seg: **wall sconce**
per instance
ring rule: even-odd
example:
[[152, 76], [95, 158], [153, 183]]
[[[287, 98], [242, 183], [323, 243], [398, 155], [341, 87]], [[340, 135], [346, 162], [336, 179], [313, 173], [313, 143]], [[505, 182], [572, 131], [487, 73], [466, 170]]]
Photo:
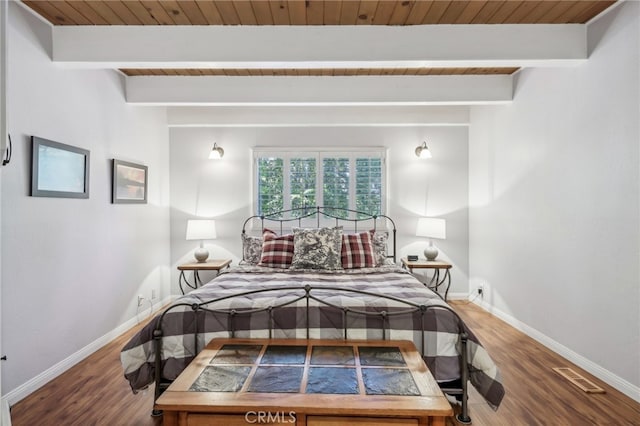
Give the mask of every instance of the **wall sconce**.
[[209, 155], [209, 159], [215, 159], [213, 160], [221, 159], [224, 155], [224, 151], [220, 146], [219, 148], [215, 142], [214, 145]]
[[426, 144], [426, 142], [423, 142], [423, 144], [419, 146], [415, 149], [415, 153], [417, 157], [425, 159], [432, 158], [432, 155], [429, 149]]

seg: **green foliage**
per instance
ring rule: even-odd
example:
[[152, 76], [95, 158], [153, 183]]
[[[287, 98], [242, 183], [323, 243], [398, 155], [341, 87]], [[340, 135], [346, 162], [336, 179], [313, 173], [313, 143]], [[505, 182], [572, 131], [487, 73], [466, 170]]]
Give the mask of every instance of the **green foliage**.
[[[349, 158], [325, 158], [323, 161], [323, 198], [325, 206], [347, 209], [349, 208]], [[347, 218], [347, 212], [337, 211], [336, 215]]]
[[290, 181], [291, 209], [299, 208], [316, 205], [316, 180], [317, 176], [316, 169], [316, 162], [315, 158], [294, 158], [290, 160]]
[[284, 207], [284, 187], [283, 182], [284, 160], [281, 158], [258, 158], [258, 214], [267, 214], [271, 212], [281, 211]]
[[[258, 214], [265, 214], [291, 208], [312, 207], [317, 206], [316, 190], [318, 178], [320, 181], [324, 206], [362, 211], [371, 214], [381, 214], [383, 185], [382, 178], [382, 162], [381, 158], [363, 157], [355, 159], [355, 170], [351, 170], [351, 161], [349, 157], [323, 158], [319, 174], [316, 157], [289, 158], [286, 169], [284, 155], [282, 158], [274, 157], [259, 158], [257, 162], [258, 186]], [[355, 179], [355, 194], [350, 194], [351, 179]], [[289, 193], [285, 195], [285, 187], [289, 187]], [[340, 212], [341, 216], [347, 217], [346, 212]], [[355, 201], [355, 205], [350, 205], [351, 198]], [[288, 168], [288, 177], [285, 177], [285, 172]], [[284, 204], [288, 198], [289, 205]]]

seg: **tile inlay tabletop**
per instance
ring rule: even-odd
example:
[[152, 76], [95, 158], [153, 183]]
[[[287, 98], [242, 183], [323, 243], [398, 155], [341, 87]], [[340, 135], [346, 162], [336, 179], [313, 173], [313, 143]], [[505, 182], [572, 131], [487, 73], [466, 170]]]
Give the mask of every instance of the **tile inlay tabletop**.
[[394, 418], [392, 424], [416, 424], [428, 418], [427, 424], [444, 425], [444, 419], [452, 413], [451, 407], [412, 343], [408, 341], [364, 341], [257, 339], [214, 339], [194, 360], [159, 398], [155, 407], [164, 411], [164, 425], [192, 424], [185, 420], [202, 416], [213, 421], [231, 418], [229, 425], [235, 425], [233, 418], [255, 412], [289, 413], [288, 424], [311, 426], [323, 418], [367, 419]]

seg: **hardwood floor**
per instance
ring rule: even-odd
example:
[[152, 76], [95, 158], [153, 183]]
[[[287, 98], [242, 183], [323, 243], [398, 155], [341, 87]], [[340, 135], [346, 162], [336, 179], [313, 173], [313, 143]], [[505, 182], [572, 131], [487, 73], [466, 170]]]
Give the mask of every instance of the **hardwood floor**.
[[[501, 370], [506, 389], [506, 395], [498, 411], [493, 411], [472, 388], [470, 399], [470, 414], [474, 425], [491, 426], [570, 425], [640, 425], [640, 404], [627, 397], [476, 306], [459, 302], [451, 303], [483, 343]], [[136, 426], [161, 425], [161, 418], [150, 416], [153, 398], [153, 388], [134, 396], [123, 376], [118, 353], [139, 325], [123, 335], [12, 407], [12, 425], [17, 426], [29, 426], [45, 424], [68, 425], [111, 425]], [[606, 390], [606, 394], [586, 394], [555, 373], [552, 367], [571, 367]], [[455, 420], [449, 419], [447, 425], [456, 425]]]
[[153, 399], [153, 387], [134, 395], [128, 383], [124, 378], [119, 356], [120, 350], [135, 332], [144, 325], [140, 324], [122, 335], [61, 375], [13, 406], [11, 410], [12, 426], [55, 425], [76, 426], [102, 425], [133, 426], [162, 425], [162, 417], [150, 417]]
[[[496, 412], [482, 401], [481, 397], [470, 386], [470, 415], [475, 425], [491, 426], [538, 425], [567, 426], [604, 425], [640, 425], [640, 404], [591, 375], [545, 347], [477, 306], [460, 302], [452, 302], [454, 308], [478, 337], [500, 369], [507, 394]], [[551, 369], [554, 367], [570, 367], [606, 390], [606, 394], [586, 394]]]

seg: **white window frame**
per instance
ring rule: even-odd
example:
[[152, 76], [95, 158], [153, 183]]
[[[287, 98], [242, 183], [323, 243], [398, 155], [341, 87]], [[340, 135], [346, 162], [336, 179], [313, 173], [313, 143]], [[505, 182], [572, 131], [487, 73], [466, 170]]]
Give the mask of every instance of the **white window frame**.
[[[322, 148], [312, 147], [305, 148], [299, 147], [253, 147], [252, 176], [253, 187], [252, 192], [252, 211], [258, 215], [258, 180], [257, 159], [263, 157], [275, 157], [284, 159], [283, 173], [288, 177], [289, 163], [290, 158], [315, 158], [317, 175], [316, 184], [316, 202], [317, 206], [323, 206], [322, 175], [322, 159], [327, 158], [350, 158], [350, 170], [355, 170], [355, 159], [364, 155], [370, 158], [382, 158], [382, 178], [381, 209], [380, 214], [384, 214], [387, 210], [387, 194], [388, 188], [386, 164], [387, 149], [383, 147], [326, 147]], [[290, 193], [290, 184], [288, 179], [284, 179], [283, 209], [287, 211], [291, 207]], [[355, 186], [357, 181], [352, 177], [349, 181], [349, 208], [355, 210], [356, 202]]]

